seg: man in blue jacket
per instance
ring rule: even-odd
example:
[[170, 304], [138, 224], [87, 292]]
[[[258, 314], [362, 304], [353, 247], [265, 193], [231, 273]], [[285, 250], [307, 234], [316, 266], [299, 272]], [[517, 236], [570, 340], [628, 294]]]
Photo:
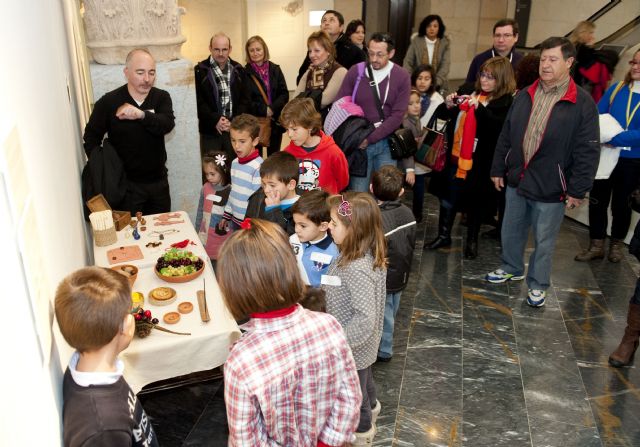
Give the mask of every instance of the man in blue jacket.
[[499, 191], [506, 185], [506, 207], [502, 233], [502, 266], [485, 276], [488, 281], [494, 283], [524, 279], [524, 267], [523, 256], [530, 227], [534, 234], [534, 250], [530, 256], [527, 276], [528, 292], [527, 303], [535, 308], [544, 305], [547, 289], [550, 285], [551, 261], [556, 240], [566, 208], [573, 209], [581, 204], [587, 192], [591, 189], [599, 161], [599, 126], [596, 106], [589, 94], [577, 86], [570, 76], [570, 70], [575, 59], [576, 49], [567, 38], [551, 36], [542, 43], [538, 80], [517, 95], [505, 122], [496, 147], [490, 176]]

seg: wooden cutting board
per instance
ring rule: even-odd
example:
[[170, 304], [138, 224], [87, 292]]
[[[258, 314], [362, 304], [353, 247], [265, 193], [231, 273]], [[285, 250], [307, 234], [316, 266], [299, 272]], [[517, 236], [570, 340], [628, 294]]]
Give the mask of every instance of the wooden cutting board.
[[124, 246], [113, 249], [107, 251], [107, 257], [109, 264], [115, 264], [143, 259], [144, 257], [142, 252], [139, 246], [135, 245], [129, 246]]

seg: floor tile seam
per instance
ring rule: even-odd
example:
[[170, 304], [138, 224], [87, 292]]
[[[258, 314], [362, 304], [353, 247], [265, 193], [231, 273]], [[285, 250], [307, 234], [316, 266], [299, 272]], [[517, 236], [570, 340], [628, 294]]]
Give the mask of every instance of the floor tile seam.
[[[398, 390], [395, 418], [391, 435], [395, 442], [396, 434], [398, 428], [401, 400], [404, 385], [406, 368], [410, 350], [410, 346], [409, 346], [412, 336], [410, 328], [408, 328], [409, 335], [406, 340], [405, 353], [404, 360], [401, 371], [401, 378]], [[422, 248], [414, 246], [414, 250], [419, 250], [418, 259], [417, 272], [420, 272], [422, 266], [424, 251]], [[413, 315], [415, 311], [415, 304], [418, 295], [417, 293], [413, 295], [411, 305], [411, 315]], [[423, 230], [423, 238], [426, 237], [427, 224], [425, 223]]]
[[[516, 347], [516, 354], [518, 357], [518, 367], [520, 374], [521, 387], [527, 420], [527, 424], [529, 435], [529, 439], [531, 447], [534, 447], [533, 442], [533, 438], [531, 420], [525, 387], [524, 378], [522, 368], [522, 362], [520, 358], [520, 352], [518, 340], [519, 340], [516, 323], [516, 313], [514, 312], [515, 308], [512, 307], [512, 314], [511, 312], [512, 323], [514, 330], [514, 335]], [[509, 284], [507, 284], [507, 288], [509, 292], [511, 296]]]
[[[211, 397], [207, 403], [198, 417], [195, 421], [187, 434], [183, 440], [181, 445], [184, 445], [195, 430], [201, 420], [214, 399], [216, 398], [217, 392], [216, 390], [215, 394], [214, 392]], [[223, 381], [222, 386], [224, 386], [224, 382]], [[225, 406], [225, 412], [226, 410], [226, 404]]]
[[[568, 330], [566, 321], [563, 313], [561, 308], [560, 315], [564, 328], [566, 334], [569, 342], [570, 347], [575, 359], [575, 366], [577, 370], [579, 375], [582, 388], [584, 392], [585, 399], [589, 404], [589, 410], [591, 414], [595, 429], [602, 444], [602, 437], [597, 421], [597, 419], [590, 401], [588, 400], [589, 394], [580, 368], [578, 365], [578, 360], [576, 356], [576, 350]], [[551, 289], [555, 296], [557, 302], [558, 300], [557, 294], [552, 280], [552, 285]], [[599, 284], [596, 279], [592, 269], [590, 268], [592, 275], [594, 280]], [[577, 245], [579, 245], [576, 237], [574, 233], [573, 237]], [[568, 422], [564, 422], [565, 424]]]

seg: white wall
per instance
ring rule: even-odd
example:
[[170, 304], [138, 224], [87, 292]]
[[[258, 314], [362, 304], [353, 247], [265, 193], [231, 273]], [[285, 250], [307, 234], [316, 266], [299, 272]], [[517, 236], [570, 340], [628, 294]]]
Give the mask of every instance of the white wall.
[[[3, 251], [0, 262], [3, 280], [3, 311], [7, 317], [1, 326], [3, 370], [0, 393], [4, 397], [0, 419], [0, 437], [3, 445], [25, 445], [29, 444], [58, 445], [61, 438], [61, 382], [63, 365], [59, 364], [56, 343], [43, 343], [52, 338], [50, 332], [38, 337], [39, 315], [51, 321], [53, 308], [47, 300], [53, 297], [56, 285], [63, 276], [87, 263], [87, 254], [79, 188], [79, 172], [82, 161], [75, 105], [68, 90], [70, 71], [63, 16], [63, 1], [0, 0], [0, 40], [2, 44], [3, 67], [0, 73], [0, 181], [0, 220], [0, 232]], [[4, 143], [13, 130], [18, 132], [24, 169], [19, 175], [26, 180], [26, 194], [31, 197], [34, 212], [27, 222], [19, 222], [19, 217], [8, 210], [8, 203], [16, 204], [14, 190], [5, 191], [6, 180], [16, 171], [15, 164], [7, 163]], [[31, 264], [40, 264], [39, 279], [34, 290], [41, 286], [45, 300], [33, 308], [21, 268], [22, 260], [15, 237], [21, 228], [33, 228], [26, 236], [29, 242], [40, 241], [28, 256]]]

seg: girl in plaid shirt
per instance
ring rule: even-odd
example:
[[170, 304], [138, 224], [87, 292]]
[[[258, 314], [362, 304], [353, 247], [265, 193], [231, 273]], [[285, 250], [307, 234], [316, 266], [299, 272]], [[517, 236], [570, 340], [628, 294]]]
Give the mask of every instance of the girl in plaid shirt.
[[304, 310], [297, 302], [303, 297], [305, 288], [286, 234], [277, 224], [253, 218], [242, 225], [244, 229], [236, 232], [226, 241], [219, 254], [217, 277], [225, 304], [235, 319], [251, 318], [242, 328], [245, 332], [233, 346], [224, 367], [225, 399], [229, 429], [229, 446], [341, 446], [353, 441], [362, 398], [355, 363], [341, 326], [331, 315]]
[[331, 216], [331, 234], [340, 251], [339, 258], [331, 264], [327, 273], [321, 281], [326, 292], [327, 312], [335, 317], [343, 327], [355, 361], [363, 397], [360, 412], [360, 419], [356, 434], [356, 445], [371, 445], [376, 431], [375, 420], [380, 411], [380, 404], [377, 400], [371, 365], [376, 361], [378, 348], [381, 339], [386, 295], [386, 245], [379, 208], [370, 193], [350, 193], [328, 197]]

